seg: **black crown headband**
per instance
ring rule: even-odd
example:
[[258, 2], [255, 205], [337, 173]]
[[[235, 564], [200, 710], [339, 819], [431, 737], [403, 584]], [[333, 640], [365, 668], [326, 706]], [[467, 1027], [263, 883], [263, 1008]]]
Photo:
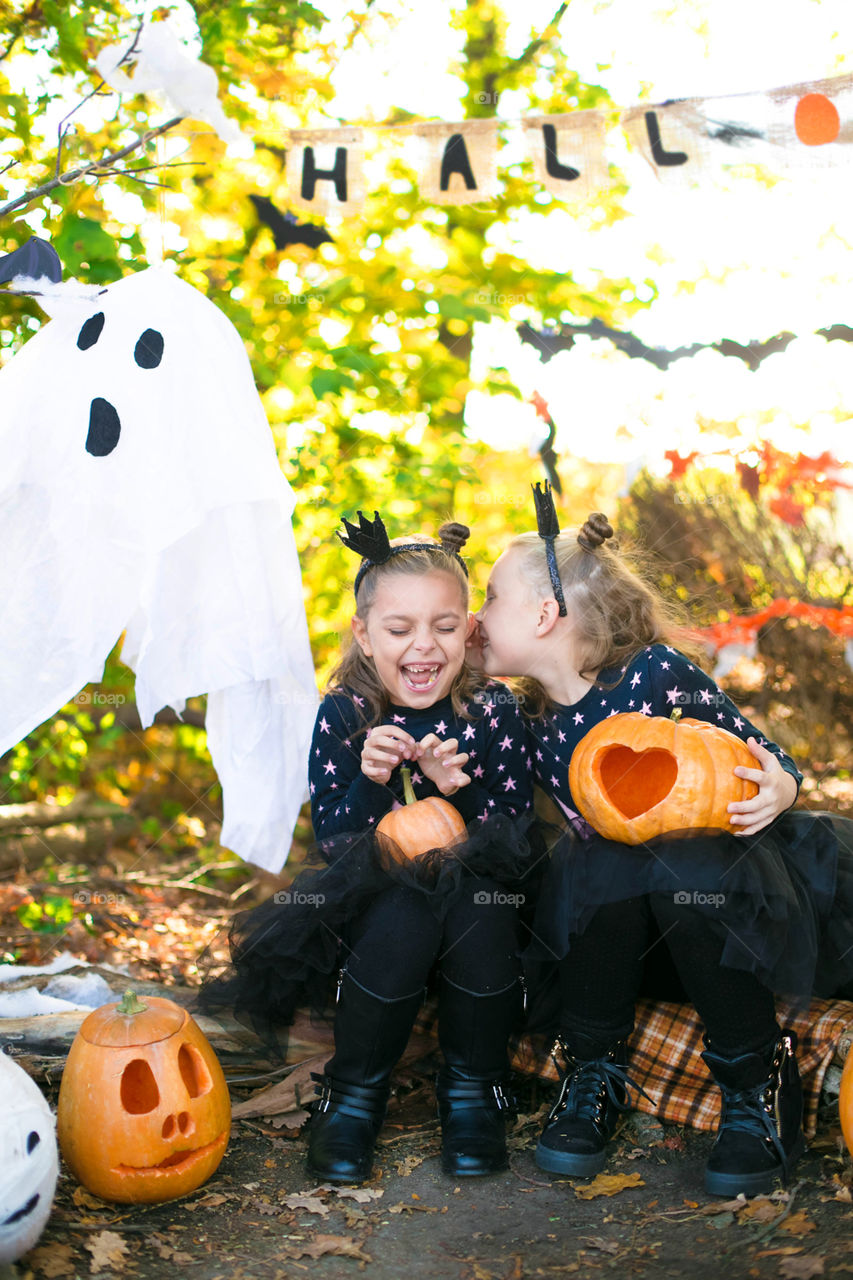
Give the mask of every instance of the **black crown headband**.
[[536, 514], [538, 535], [545, 541], [547, 562], [551, 584], [557, 602], [560, 616], [567, 616], [567, 610], [558, 570], [553, 540], [559, 535], [560, 530], [550, 484], [546, 479], [543, 493], [538, 482], [532, 485]]
[[467, 566], [458, 552], [450, 550], [437, 543], [417, 542], [391, 545], [383, 521], [376, 510], [372, 521], [366, 519], [360, 509], [357, 513], [359, 522], [357, 527], [346, 519], [341, 518], [347, 534], [336, 533], [346, 547], [362, 557], [362, 563], [355, 578], [354, 591], [356, 596], [365, 573], [371, 568], [385, 563], [395, 555], [410, 551], [423, 551], [453, 555], [468, 577]]

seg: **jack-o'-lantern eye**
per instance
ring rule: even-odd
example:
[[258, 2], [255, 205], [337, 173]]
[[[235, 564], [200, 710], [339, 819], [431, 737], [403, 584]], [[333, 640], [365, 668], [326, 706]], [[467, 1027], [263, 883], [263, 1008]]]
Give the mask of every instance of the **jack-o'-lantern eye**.
[[144, 1114], [155, 1110], [159, 1104], [160, 1095], [156, 1080], [149, 1064], [142, 1059], [134, 1059], [126, 1065], [122, 1074], [120, 1095], [123, 1108], [128, 1114]]
[[179, 1050], [178, 1061], [180, 1073], [188, 1093], [192, 1099], [206, 1094], [212, 1088], [212, 1080], [206, 1065], [197, 1050], [191, 1045], [183, 1044]]

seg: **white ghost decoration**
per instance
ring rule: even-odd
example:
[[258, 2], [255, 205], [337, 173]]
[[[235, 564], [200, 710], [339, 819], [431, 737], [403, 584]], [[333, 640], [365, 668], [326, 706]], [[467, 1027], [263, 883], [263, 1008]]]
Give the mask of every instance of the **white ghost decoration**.
[[[167, 20], [162, 22], [146, 23], [138, 34], [119, 45], [109, 46], [101, 51], [96, 58], [96, 68], [103, 80], [116, 91], [135, 94], [160, 91], [177, 114], [208, 123], [225, 143], [237, 143], [245, 139], [238, 126], [225, 115], [218, 98], [218, 80], [214, 70], [189, 54], [186, 47]], [[132, 50], [127, 69], [118, 64]], [[127, 73], [130, 66], [134, 68], [132, 75]]]
[[58, 1156], [54, 1117], [47, 1102], [36, 1084], [12, 1058], [0, 1051], [0, 1152], [0, 1264], [13, 1262], [34, 1246], [50, 1217], [58, 1174]]
[[187, 697], [207, 692], [207, 742], [223, 788], [224, 818], [221, 843], [252, 863], [277, 872], [287, 856], [299, 808], [307, 796], [307, 761], [317, 695], [291, 518], [295, 498], [281, 471], [243, 342], [217, 306], [165, 268], [149, 268], [106, 287], [94, 300], [63, 298], [53, 317], [0, 372], [0, 755], [102, 674], [105, 658], [124, 629], [123, 659], [136, 671], [136, 699], [143, 727], [167, 704], [180, 713]]

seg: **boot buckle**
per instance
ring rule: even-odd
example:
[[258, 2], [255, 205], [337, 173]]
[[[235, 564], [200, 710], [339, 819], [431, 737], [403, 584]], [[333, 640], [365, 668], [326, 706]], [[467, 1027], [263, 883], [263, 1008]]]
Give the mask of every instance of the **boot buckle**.
[[513, 1099], [505, 1087], [503, 1081], [492, 1082], [492, 1091], [497, 1109], [500, 1112], [509, 1111], [513, 1110]]

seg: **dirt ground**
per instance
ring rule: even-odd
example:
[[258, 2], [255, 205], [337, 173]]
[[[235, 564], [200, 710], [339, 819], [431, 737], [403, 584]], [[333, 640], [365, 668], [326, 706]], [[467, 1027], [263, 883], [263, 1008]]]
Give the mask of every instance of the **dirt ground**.
[[[227, 1155], [209, 1182], [193, 1195], [157, 1206], [111, 1206], [88, 1194], [64, 1170], [51, 1220], [38, 1246], [11, 1273], [19, 1277], [135, 1276], [163, 1280], [185, 1275], [199, 1280], [276, 1280], [307, 1275], [335, 1278], [367, 1273], [374, 1280], [427, 1277], [431, 1280], [509, 1280], [570, 1275], [733, 1277], [811, 1277], [853, 1273], [851, 1202], [853, 1162], [843, 1149], [836, 1115], [829, 1109], [791, 1187], [767, 1197], [728, 1202], [707, 1197], [703, 1189], [703, 1167], [712, 1137], [635, 1115], [622, 1127], [603, 1178], [594, 1182], [554, 1178], [535, 1167], [532, 1151], [550, 1091], [545, 1085], [520, 1080], [522, 1109], [512, 1131], [510, 1171], [487, 1179], [450, 1180], [441, 1173], [438, 1158], [439, 1133], [426, 1060], [402, 1099], [393, 1103], [380, 1141], [374, 1177], [360, 1189], [319, 1187], [305, 1175], [305, 1138], [264, 1121], [236, 1121]], [[233, 1088], [235, 1099], [251, 1090]]]

